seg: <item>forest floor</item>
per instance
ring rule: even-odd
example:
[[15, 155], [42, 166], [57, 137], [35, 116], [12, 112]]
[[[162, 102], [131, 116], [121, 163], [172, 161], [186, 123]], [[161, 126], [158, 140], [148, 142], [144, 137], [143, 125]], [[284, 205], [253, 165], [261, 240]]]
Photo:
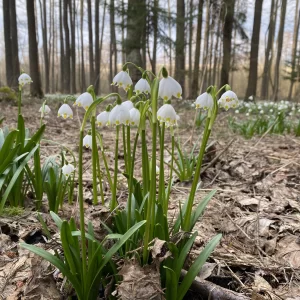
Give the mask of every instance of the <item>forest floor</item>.
[[[219, 232], [224, 233], [221, 242], [201, 271], [198, 277], [243, 294], [251, 299], [300, 299], [300, 139], [290, 136], [268, 135], [247, 140], [231, 132], [227, 123], [227, 113], [222, 113], [218, 116], [210, 142], [211, 144], [203, 167], [201, 188], [196, 197], [196, 203], [211, 190], [216, 189], [217, 193], [207, 207], [203, 216], [196, 226], [198, 236], [190, 256], [191, 262], [210, 239]], [[37, 219], [32, 203], [28, 202], [27, 207], [20, 215], [15, 216], [1, 215], [0, 220], [0, 296], [4, 299], [61, 299], [62, 295], [59, 290], [62, 285], [62, 278], [48, 263], [18, 246], [21, 240], [31, 243], [37, 243], [48, 250], [54, 246], [53, 241], [45, 243], [40, 224]], [[45, 138], [69, 146], [76, 154], [78, 141], [81, 112], [74, 111], [74, 120], [59, 120], [56, 115], [60, 103], [52, 101], [47, 104], [53, 109], [45, 121], [47, 125]], [[92, 206], [90, 152], [85, 150], [85, 204], [87, 219], [91, 220], [96, 228], [100, 228], [99, 218], [107, 218], [108, 212], [102, 205]], [[176, 108], [181, 118], [178, 131], [181, 140], [187, 150], [192, 147], [189, 139], [192, 129], [194, 110], [188, 105], [183, 103]], [[40, 122], [38, 110], [42, 102], [27, 98], [22, 109], [26, 125], [32, 131], [37, 129]], [[178, 204], [186, 199], [190, 184], [177, 182], [173, 186], [169, 208], [170, 220], [178, 211]], [[15, 128], [17, 112], [17, 107], [0, 102], [0, 115], [5, 117], [5, 125]], [[112, 129], [107, 128], [103, 131], [104, 143], [109, 160], [113, 161], [114, 133]], [[73, 205], [65, 204], [63, 210], [58, 213], [62, 218], [78, 217], [78, 206], [75, 200]], [[43, 140], [41, 152], [44, 157], [60, 153], [60, 147]], [[57, 241], [58, 234], [45, 206], [42, 214], [53, 234], [53, 240]], [[118, 188], [118, 201], [123, 204], [127, 199], [126, 180]], [[137, 174], [142, 166], [138, 155], [136, 167]], [[193, 138], [194, 143], [201, 132], [196, 128]], [[110, 191], [105, 189], [105, 200], [109, 201]], [[119, 169], [124, 168], [121, 154]], [[170, 148], [170, 136], [165, 145]]]

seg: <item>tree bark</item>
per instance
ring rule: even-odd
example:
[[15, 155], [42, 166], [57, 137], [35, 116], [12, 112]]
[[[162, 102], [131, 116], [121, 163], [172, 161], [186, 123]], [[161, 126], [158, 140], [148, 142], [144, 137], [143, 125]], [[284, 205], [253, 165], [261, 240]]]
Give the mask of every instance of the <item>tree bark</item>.
[[[101, 32], [99, 52], [99, 62], [101, 65], [102, 55], [102, 49], [103, 43], [104, 29], [105, 25], [106, 9], [107, 3], [105, 0], [104, 3], [103, 14], [102, 19]], [[101, 81], [99, 77], [99, 94], [101, 94]]]
[[155, 75], [156, 73], [157, 53], [157, 48], [158, 30], [158, 16], [159, 2], [158, 0], [154, 0], [153, 13], [153, 46], [151, 66], [152, 66], [152, 71]]
[[194, 69], [192, 83], [192, 90], [191, 97], [194, 98], [196, 97], [198, 92], [199, 78], [199, 72], [200, 54], [201, 46], [202, 26], [202, 22], [203, 4], [203, 0], [199, 0], [198, 7], [198, 14], [197, 27], [196, 46], [195, 52]]
[[71, 93], [74, 94], [76, 93], [76, 44], [75, 25], [76, 13], [75, 4], [75, 0], [68, 0], [70, 1], [69, 4], [71, 31]]
[[214, 85], [218, 85], [216, 81], [217, 76], [218, 60], [218, 53], [219, 45], [220, 35], [221, 25], [221, 21], [222, 20], [218, 19], [218, 23], [216, 37], [214, 52], [214, 56], [213, 71], [212, 81]]
[[28, 0], [26, 1], [28, 29], [29, 49], [30, 74], [33, 81], [30, 86], [30, 91], [32, 96], [41, 98], [44, 96], [41, 85], [41, 79], [39, 65], [38, 51], [38, 47], [36, 38], [35, 5], [35, 0]]
[[201, 94], [203, 91], [202, 89], [206, 90], [207, 86], [207, 82], [208, 64], [208, 59], [210, 54], [209, 47], [209, 42], [210, 22], [210, 0], [207, 0], [206, 11], [206, 20], [204, 40], [204, 47], [202, 65], [203, 71], [200, 89]]
[[100, 4], [100, 0], [96, 0], [95, 3], [95, 83], [94, 81], [95, 89], [95, 93], [98, 94], [99, 87], [100, 69], [100, 49], [99, 45], [100, 39], [100, 33], [99, 35], [100, 30], [99, 26], [100, 26], [99, 16]]
[[[115, 25], [115, 9], [114, 0], [111, 0], [110, 5], [110, 83], [112, 83], [113, 79], [113, 78], [116, 74], [117, 54], [116, 42]], [[114, 89], [113, 85], [111, 85], [111, 91], [115, 90]]]
[[256, 0], [255, 3], [254, 21], [253, 26], [252, 37], [251, 42], [250, 63], [250, 67], [248, 81], [248, 85], [246, 94], [245, 99], [247, 99], [251, 96], [256, 96], [257, 84], [257, 79], [258, 59], [259, 47], [261, 22], [262, 10], [263, 0]]
[[18, 84], [18, 80], [17, 80], [20, 74], [19, 56], [18, 37], [17, 23], [16, 10], [16, 5], [15, 0], [10, 0], [10, 18], [11, 36], [12, 56], [12, 63], [13, 75], [12, 86], [17, 88]]
[[296, 0], [296, 5], [294, 21], [293, 43], [292, 49], [291, 68], [291, 79], [288, 97], [289, 100], [291, 100], [293, 92], [293, 88], [295, 80], [294, 78], [296, 77], [295, 74], [296, 61], [297, 51], [298, 37], [299, 31], [299, 27], [300, 21], [299, 23], [300, 18], [299, 5], [299, 0]]
[[280, 17], [280, 22], [278, 35], [277, 44], [277, 53], [275, 66], [274, 73], [274, 86], [273, 101], [277, 101], [278, 99], [279, 83], [280, 69], [279, 71], [280, 65], [282, 50], [284, 34], [285, 17], [286, 13], [287, 0], [282, 0], [281, 12]]
[[192, 75], [193, 77], [192, 68], [192, 56], [193, 38], [193, 21], [194, 5], [193, 0], [190, 0], [189, 13], [189, 41], [188, 45], [189, 61], [189, 81], [188, 79], [189, 85], [189, 95], [192, 95]]
[[63, 1], [60, 1], [59, 4], [59, 22], [60, 40], [60, 90], [62, 93], [65, 89], [64, 87], [65, 79], [65, 75], [64, 77], [65, 72], [64, 65], [65, 56], [64, 43], [63, 23]]
[[81, 91], [85, 90], [86, 88], [85, 71], [84, 51], [83, 33], [83, 21], [84, 7], [83, 2], [85, 0], [81, 0], [80, 3], [80, 25], [81, 49]]
[[94, 79], [94, 62], [93, 43], [93, 34], [92, 19], [91, 0], [87, 0], [88, 8], [88, 27], [89, 45], [89, 56], [90, 74], [90, 83], [93, 83]]
[[[170, 0], [168, 0], [168, 24], [169, 42], [169, 72], [170, 76], [173, 76], [173, 64], [172, 53], [173, 45], [172, 36], [171, 32], [172, 32], [171, 12], [171, 7]], [[199, 0], [201, 1], [203, 0]]]
[[175, 54], [175, 78], [179, 83], [181, 86], [183, 90], [183, 95], [185, 95], [185, 40], [185, 1], [183, 0], [177, 0], [177, 6], [176, 27], [176, 33]]
[[234, 18], [234, 12], [235, 0], [225, 0], [224, 2], [226, 6], [226, 7], [223, 11], [223, 16], [225, 13], [225, 20], [223, 28], [223, 56], [221, 72], [221, 80], [220, 85], [222, 86], [226, 84], [228, 84], [229, 80], [230, 64], [231, 54], [231, 49], [232, 33]]
[[64, 92], [66, 93], [70, 93], [70, 74], [71, 70], [70, 61], [71, 54], [70, 43], [70, 34], [68, 20], [68, 9], [69, 1], [71, 0], [64, 0], [63, 20], [64, 22], [65, 42], [65, 47], [64, 66]]

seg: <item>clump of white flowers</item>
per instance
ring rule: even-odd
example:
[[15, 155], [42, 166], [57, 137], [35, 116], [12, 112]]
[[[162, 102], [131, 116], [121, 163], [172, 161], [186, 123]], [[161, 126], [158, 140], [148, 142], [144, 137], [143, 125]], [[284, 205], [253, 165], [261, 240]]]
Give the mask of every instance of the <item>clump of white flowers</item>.
[[19, 76], [18, 81], [19, 85], [23, 87], [24, 85], [32, 83], [32, 81], [31, 77], [27, 74], [25, 73], [23, 73]]
[[71, 108], [68, 104], [65, 103], [59, 108], [58, 113], [58, 117], [61, 117], [65, 119], [69, 118], [72, 119], [73, 117], [73, 112]]
[[87, 148], [92, 149], [92, 136], [89, 134], [87, 134], [83, 139], [83, 145]]
[[180, 84], [174, 79], [170, 76], [168, 76], [168, 73], [164, 67], [162, 71], [163, 77], [160, 81], [159, 84], [158, 96], [164, 100], [166, 101], [170, 99], [173, 96], [177, 98], [181, 99], [182, 95], [182, 88]]
[[82, 94], [75, 100], [74, 106], [83, 107], [86, 111], [89, 107], [93, 102], [93, 98], [91, 94], [87, 92], [86, 92]]
[[66, 164], [62, 167], [62, 171], [63, 175], [64, 175], [68, 178], [74, 171], [75, 169], [73, 165], [71, 164]]
[[177, 124], [177, 115], [175, 111], [175, 110], [171, 104], [164, 104], [157, 112], [157, 118], [160, 123], [165, 123], [167, 127], [169, 126], [173, 126]]
[[196, 109], [203, 109], [205, 110], [212, 109], [214, 105], [214, 102], [212, 96], [208, 93], [206, 92], [197, 97], [196, 102], [195, 100], [195, 105]]
[[120, 88], [122, 88], [127, 92], [132, 84], [132, 80], [129, 75], [127, 71], [125, 70], [123, 70], [117, 74], [113, 79], [112, 85], [115, 85], [119, 87]]
[[235, 108], [237, 107], [239, 103], [237, 95], [233, 92], [233, 91], [229, 90], [225, 92], [218, 101], [219, 105], [226, 110], [230, 109], [231, 108]]

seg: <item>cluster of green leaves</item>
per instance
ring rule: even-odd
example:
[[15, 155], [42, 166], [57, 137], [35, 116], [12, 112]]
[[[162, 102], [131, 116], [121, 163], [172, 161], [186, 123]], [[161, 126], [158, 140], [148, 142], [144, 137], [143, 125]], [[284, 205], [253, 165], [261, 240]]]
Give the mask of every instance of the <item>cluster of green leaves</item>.
[[4, 87], [0, 87], [0, 100], [12, 101], [16, 101], [17, 99], [17, 95], [15, 91], [7, 86], [2, 86]]

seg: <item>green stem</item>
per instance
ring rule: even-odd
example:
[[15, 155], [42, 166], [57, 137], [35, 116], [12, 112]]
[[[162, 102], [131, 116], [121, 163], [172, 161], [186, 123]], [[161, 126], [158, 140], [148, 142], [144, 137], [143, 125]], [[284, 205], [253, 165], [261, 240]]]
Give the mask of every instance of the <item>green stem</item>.
[[143, 196], [145, 197], [146, 195], [149, 191], [149, 162], [146, 137], [145, 129], [144, 128], [141, 132], [142, 146], [142, 168], [143, 186]]
[[185, 213], [184, 216], [184, 220], [182, 226], [183, 230], [188, 231], [190, 231], [190, 223], [192, 211], [193, 204], [198, 183], [200, 176], [201, 168], [203, 159], [205, 152], [206, 147], [210, 134], [211, 130], [209, 129], [210, 123], [210, 118], [208, 115], [207, 118], [205, 128], [203, 135], [203, 139], [201, 145], [200, 151], [198, 156], [196, 168], [188, 200], [187, 208]]
[[126, 173], [129, 174], [128, 165], [127, 156], [127, 152], [126, 145], [127, 147], [126, 139], [125, 126], [123, 123], [122, 128], [122, 134], [123, 142], [124, 154], [125, 170]]
[[[96, 205], [98, 204], [98, 200], [97, 181], [97, 154], [98, 148], [97, 150], [96, 133], [96, 128], [95, 121], [96, 123], [95, 116], [95, 111], [94, 111], [91, 119], [92, 137], [92, 166], [93, 186], [93, 204]], [[101, 181], [100, 184], [101, 186]]]
[[131, 162], [131, 152], [130, 137], [130, 126], [127, 126], [127, 150], [126, 148], [127, 152], [127, 162], [128, 170], [128, 174], [130, 174]]
[[19, 86], [18, 101], [18, 115], [22, 114], [21, 113], [22, 98], [22, 88], [23, 87]]
[[110, 208], [111, 212], [112, 211], [116, 208], [117, 204], [116, 194], [117, 188], [117, 184], [118, 166], [118, 151], [119, 133], [119, 125], [117, 125], [116, 128], [116, 136], [115, 153], [115, 157], [114, 174], [114, 181], [112, 193], [112, 198]]
[[160, 164], [159, 181], [159, 185], [158, 198], [160, 203], [162, 207], [165, 207], [165, 193], [164, 174], [164, 146], [165, 128], [165, 122], [163, 122], [161, 126], [160, 141]]
[[163, 208], [164, 213], [167, 217], [168, 208], [168, 205], [169, 201], [171, 188], [172, 184], [172, 180], [174, 164], [174, 158], [175, 140], [174, 134], [173, 132], [173, 128], [171, 128], [172, 134], [172, 142], [171, 157], [170, 174], [170, 176], [168, 186], [166, 199], [164, 204], [166, 205]]
[[105, 202], [104, 201], [104, 195], [103, 191], [102, 178], [100, 166], [100, 163], [98, 151], [97, 152], [97, 172], [99, 183], [100, 192], [101, 198], [101, 202], [104, 207]]

